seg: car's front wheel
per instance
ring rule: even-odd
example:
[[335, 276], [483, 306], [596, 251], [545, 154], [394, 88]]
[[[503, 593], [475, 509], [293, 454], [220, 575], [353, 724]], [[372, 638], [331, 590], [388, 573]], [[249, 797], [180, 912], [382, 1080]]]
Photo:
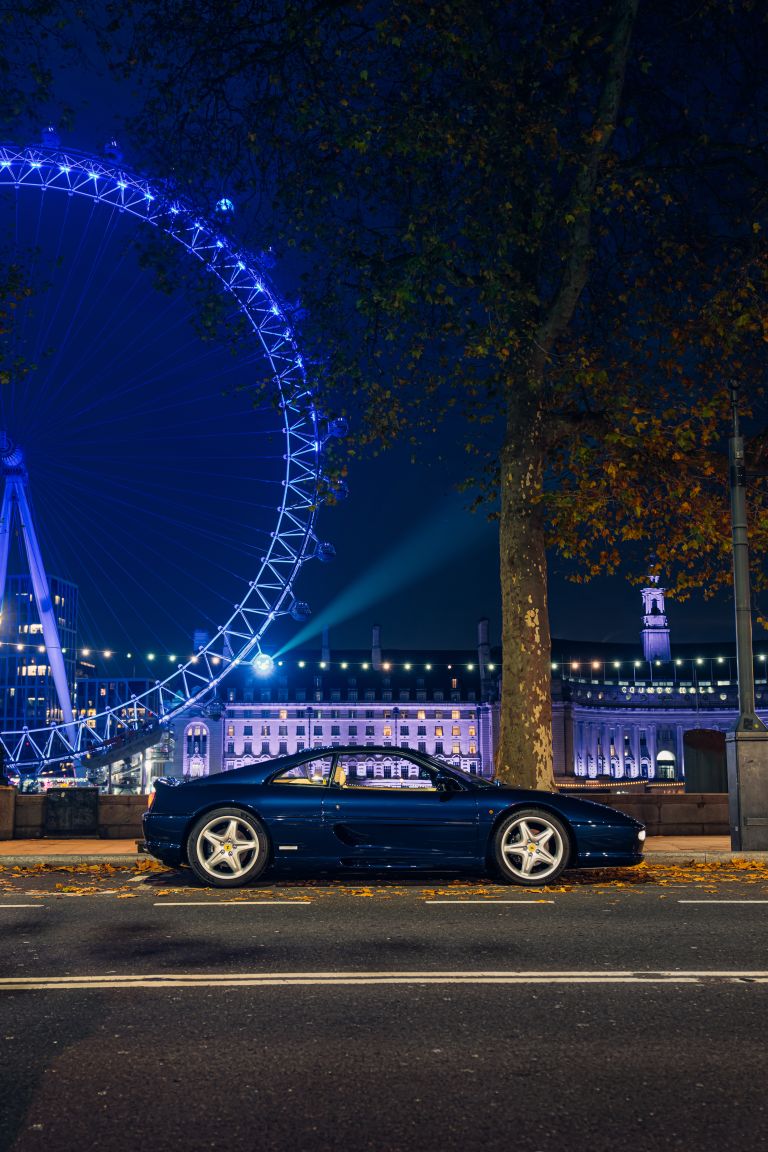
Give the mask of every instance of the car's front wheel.
[[222, 807], [206, 813], [193, 826], [187, 838], [187, 858], [192, 869], [205, 884], [218, 887], [236, 887], [255, 880], [267, 867], [269, 852], [269, 842], [265, 831], [258, 819], [243, 809], [232, 807]]
[[555, 880], [567, 866], [570, 847], [568, 834], [562, 822], [548, 812], [533, 807], [515, 811], [502, 821], [495, 833], [493, 844], [493, 856], [498, 869], [504, 879], [519, 885], [534, 886]]

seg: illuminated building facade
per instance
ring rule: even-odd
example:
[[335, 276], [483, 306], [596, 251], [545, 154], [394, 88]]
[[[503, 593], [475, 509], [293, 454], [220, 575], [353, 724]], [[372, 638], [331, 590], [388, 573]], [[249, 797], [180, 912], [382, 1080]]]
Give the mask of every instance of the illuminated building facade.
[[220, 709], [196, 709], [177, 728], [175, 771], [186, 776], [202, 775], [312, 748], [351, 746], [360, 748], [359, 773], [387, 776], [389, 764], [366, 755], [366, 748], [385, 746], [393, 749], [393, 766], [399, 748], [425, 751], [473, 774], [491, 777], [498, 716], [496, 664], [490, 659], [486, 621], [480, 622], [478, 652], [408, 653], [390, 650], [383, 657], [379, 629], [374, 629], [372, 649], [332, 653], [325, 642], [321, 651], [277, 663], [269, 676], [260, 676], [247, 666], [234, 672], [225, 681]]
[[[63, 717], [43, 638], [43, 627], [38, 613], [30, 574], [7, 576], [0, 629], [0, 692], [2, 696], [2, 728], [8, 730], [19, 730], [25, 726], [31, 729], [61, 722]], [[78, 585], [54, 576], [47, 576], [51, 602], [60, 640], [67, 682], [72, 693], [75, 679], [75, 660], [78, 608]]]

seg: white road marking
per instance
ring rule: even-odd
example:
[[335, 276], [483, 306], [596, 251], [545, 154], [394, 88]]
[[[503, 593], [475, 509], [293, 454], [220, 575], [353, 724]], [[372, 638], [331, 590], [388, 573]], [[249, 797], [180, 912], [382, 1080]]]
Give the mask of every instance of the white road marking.
[[461, 905], [465, 904], [484, 905], [497, 905], [501, 904], [510, 905], [538, 905], [547, 904], [552, 905], [556, 901], [547, 899], [482, 899], [468, 899], [456, 898], [454, 899], [426, 899], [423, 903], [437, 905]]
[[768, 900], [758, 899], [716, 899], [679, 899], [677, 903], [686, 904], [719, 904], [748, 905], [753, 904], [757, 905], [764, 904], [768, 904]]
[[121, 990], [134, 989], [271, 987], [405, 985], [521, 985], [696, 984], [712, 981], [745, 981], [768, 985], [768, 970], [697, 971], [541, 972], [537, 971], [445, 972], [434, 971], [255, 973], [225, 974], [194, 974], [182, 973], [0, 978], [0, 992], [78, 990]]
[[204, 901], [185, 901], [173, 902], [165, 900], [154, 902], [153, 907], [213, 907], [217, 908], [238, 906], [307, 906], [313, 902], [307, 899], [295, 900], [217, 900], [211, 899]]
[[37, 903], [31, 903], [29, 904], [18, 904], [14, 905], [6, 904], [0, 904], [0, 909], [12, 909], [19, 908], [17, 909], [34, 908], [41, 907], [44, 905]]

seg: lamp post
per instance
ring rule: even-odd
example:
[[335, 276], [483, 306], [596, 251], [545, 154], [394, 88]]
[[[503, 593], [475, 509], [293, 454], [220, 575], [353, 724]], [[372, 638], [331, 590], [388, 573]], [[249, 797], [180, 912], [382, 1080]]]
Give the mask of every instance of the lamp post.
[[739, 714], [734, 731], [726, 736], [731, 841], [733, 850], [768, 850], [768, 730], [755, 712], [755, 698], [746, 502], [746, 470], [744, 444], [740, 431], [738, 405], [738, 384], [733, 381], [729, 385], [732, 419], [732, 432], [729, 442], [729, 480], [731, 516]]

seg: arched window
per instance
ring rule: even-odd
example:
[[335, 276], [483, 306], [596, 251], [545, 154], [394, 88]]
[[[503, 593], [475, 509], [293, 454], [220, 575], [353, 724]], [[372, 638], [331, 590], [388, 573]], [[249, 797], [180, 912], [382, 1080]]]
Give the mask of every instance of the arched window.
[[209, 770], [210, 733], [206, 725], [199, 721], [193, 721], [188, 724], [185, 730], [184, 737], [183, 771], [186, 776], [195, 777], [207, 775]]

